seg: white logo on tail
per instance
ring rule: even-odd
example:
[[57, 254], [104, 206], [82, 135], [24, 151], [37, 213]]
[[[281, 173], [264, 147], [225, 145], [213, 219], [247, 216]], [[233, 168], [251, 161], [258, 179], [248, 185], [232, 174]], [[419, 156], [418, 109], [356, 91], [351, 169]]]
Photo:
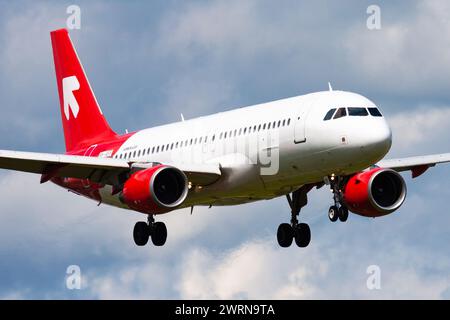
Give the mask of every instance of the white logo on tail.
[[73, 92], [79, 89], [80, 85], [78, 80], [76, 76], [71, 76], [69, 77], [63, 78], [62, 82], [63, 88], [63, 94], [64, 112], [67, 120], [69, 120], [70, 115], [69, 108], [71, 109], [74, 116], [76, 119], [79, 111], [79, 106]]

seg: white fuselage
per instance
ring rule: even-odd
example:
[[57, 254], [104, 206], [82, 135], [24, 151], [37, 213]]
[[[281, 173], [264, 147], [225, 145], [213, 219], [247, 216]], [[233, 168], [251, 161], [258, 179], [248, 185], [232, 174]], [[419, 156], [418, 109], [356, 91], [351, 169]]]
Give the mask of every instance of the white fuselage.
[[[123, 144], [114, 157], [139, 162], [158, 162], [175, 166], [185, 163], [197, 163], [219, 164], [222, 170], [222, 176], [220, 180], [210, 185], [192, 189], [182, 207], [197, 205], [230, 205], [271, 198], [286, 194], [307, 183], [315, 183], [332, 174], [347, 175], [364, 169], [374, 164], [385, 156], [391, 145], [391, 131], [384, 117], [368, 115], [364, 116], [347, 116], [336, 119], [324, 120], [326, 113], [333, 108], [375, 108], [374, 103], [361, 95], [340, 91], [324, 91], [247, 107], [138, 131]], [[122, 206], [116, 197], [106, 190], [102, 196], [105, 203]]]

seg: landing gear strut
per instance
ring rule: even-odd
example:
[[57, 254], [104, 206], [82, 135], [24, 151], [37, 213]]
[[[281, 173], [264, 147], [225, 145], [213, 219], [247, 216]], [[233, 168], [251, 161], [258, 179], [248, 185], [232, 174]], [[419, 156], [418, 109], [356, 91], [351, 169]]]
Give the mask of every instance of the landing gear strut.
[[342, 189], [343, 181], [342, 177], [333, 176], [329, 179], [331, 190], [333, 194], [334, 205], [330, 206], [328, 213], [328, 218], [329, 216], [330, 221], [335, 222], [339, 219], [341, 222], [345, 222], [348, 218], [349, 213], [348, 209], [345, 205], [343, 200], [343, 196]]
[[139, 246], [143, 246], [147, 244], [150, 237], [152, 242], [155, 246], [162, 246], [165, 244], [167, 237], [167, 228], [163, 222], [155, 222], [153, 215], [148, 215], [148, 223], [141, 221], [136, 223], [133, 232], [133, 236], [135, 244]]
[[310, 229], [308, 224], [304, 223], [299, 223], [297, 216], [299, 215], [301, 208], [307, 204], [307, 192], [309, 192], [314, 185], [305, 185], [300, 188], [292, 193], [292, 197], [288, 194], [286, 196], [290, 206], [291, 210], [291, 220], [290, 224], [286, 223], [281, 224], [278, 228], [277, 234], [277, 238], [278, 242], [281, 247], [287, 247], [291, 246], [294, 239], [298, 247], [306, 247], [309, 245], [311, 238], [311, 234]]

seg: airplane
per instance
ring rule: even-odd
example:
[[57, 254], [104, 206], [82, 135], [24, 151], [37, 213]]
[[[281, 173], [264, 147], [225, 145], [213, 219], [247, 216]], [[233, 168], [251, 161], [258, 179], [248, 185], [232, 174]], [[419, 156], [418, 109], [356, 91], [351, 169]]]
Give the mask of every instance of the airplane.
[[168, 238], [166, 225], [154, 217], [179, 209], [200, 206], [230, 206], [285, 196], [291, 209], [289, 222], [280, 224], [277, 231], [277, 242], [282, 247], [290, 247], [294, 241], [298, 247], [307, 247], [312, 239], [309, 224], [299, 221], [300, 210], [307, 205], [308, 192], [326, 185], [332, 192], [332, 204], [328, 211], [328, 217], [332, 222], [348, 220], [349, 212], [371, 218], [383, 216], [398, 210], [405, 200], [407, 191], [405, 182], [399, 172], [410, 171], [414, 179], [436, 164], [450, 162], [450, 153], [394, 159], [384, 159], [392, 144], [392, 132], [386, 120], [375, 103], [360, 94], [335, 90], [322, 91], [186, 120], [129, 133], [119, 134], [112, 130], [102, 112], [66, 28], [50, 32], [66, 149], [65, 154], [54, 154], [0, 150], [0, 168], [41, 174], [40, 183], [51, 181], [61, 187], [98, 202], [146, 214], [147, 219], [136, 223], [133, 230], [133, 238], [136, 245], [144, 247], [150, 239], [155, 246], [163, 246]]

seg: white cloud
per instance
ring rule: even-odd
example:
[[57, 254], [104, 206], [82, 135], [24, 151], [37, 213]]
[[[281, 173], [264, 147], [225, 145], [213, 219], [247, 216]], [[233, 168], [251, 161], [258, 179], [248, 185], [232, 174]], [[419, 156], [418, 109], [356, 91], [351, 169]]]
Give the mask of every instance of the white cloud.
[[[397, 250], [403, 254], [392, 256], [376, 253], [372, 257], [369, 253], [362, 255], [347, 252], [346, 263], [339, 265], [338, 260], [349, 249], [344, 245], [335, 244], [334, 248], [323, 246], [325, 241], [320, 239], [321, 246], [302, 252], [297, 248], [287, 250], [276, 247], [271, 240], [246, 243], [224, 255], [194, 254], [188, 256], [183, 267], [184, 273], [181, 279], [181, 297], [189, 299], [206, 298], [232, 299], [237, 298], [260, 299], [297, 299], [332, 298], [370, 298], [374, 297], [395, 298], [439, 298], [441, 294], [450, 284], [448, 275], [430, 276], [418, 274], [416, 269], [409, 267], [408, 257], [414, 253], [401, 245]], [[367, 276], [364, 266], [369, 266], [372, 259], [382, 261], [383, 265], [392, 265], [393, 267], [384, 269], [386, 275], [382, 274], [383, 291], [374, 292], [365, 288]], [[345, 271], [350, 266], [354, 266], [353, 272]]]
[[272, 47], [274, 38], [269, 36], [265, 36], [266, 30], [262, 31], [257, 29], [257, 15], [259, 11], [254, 0], [242, 2], [240, 1], [216, 1], [205, 4], [192, 4], [185, 6], [184, 10], [169, 15], [163, 23], [161, 28], [161, 32], [164, 36], [159, 41], [157, 48], [161, 55], [168, 52], [177, 54], [181, 58], [195, 58], [191, 55], [196, 54], [198, 49], [212, 51], [216, 57], [226, 58], [226, 54], [232, 51], [237, 51], [242, 55], [250, 57], [259, 49], [265, 49]]
[[[334, 246], [327, 245], [325, 241], [336, 238], [327, 236], [327, 240], [319, 240], [320, 246], [302, 251], [298, 248], [282, 249], [275, 246], [272, 239], [259, 240], [247, 242], [223, 253], [209, 250], [205, 248], [194, 248], [186, 252], [175, 266], [161, 265], [157, 262], [147, 262], [104, 275], [92, 275], [90, 294], [101, 299], [108, 298], [155, 298], [173, 290], [181, 299], [345, 299], [349, 298], [366, 299], [416, 299], [420, 298], [433, 299], [440, 299], [450, 285], [450, 278], [445, 271], [450, 264], [448, 258], [437, 255], [418, 256], [415, 250], [403, 245], [396, 245], [383, 251], [359, 251], [349, 252], [348, 244], [336, 242]], [[381, 290], [369, 290], [366, 286], [367, 277], [366, 268], [374, 262], [379, 262], [381, 270]], [[439, 273], [430, 274], [425, 271], [429, 266], [426, 260], [431, 258], [445, 261]], [[345, 263], [341, 260], [345, 255]]]
[[[24, 144], [37, 141], [48, 133], [49, 128], [59, 128], [59, 122], [52, 122], [51, 119], [58, 119], [58, 104], [49, 32], [53, 29], [64, 26], [65, 16], [64, 6], [54, 6], [35, 3], [28, 3], [21, 6], [19, 11], [8, 7], [2, 13], [4, 17], [0, 34], [2, 41], [0, 48], [0, 67], [2, 71], [0, 75], [0, 93], [2, 97], [2, 119], [7, 119], [0, 123], [0, 132], [4, 141], [9, 141], [9, 137], [13, 136], [17, 144]], [[54, 118], [47, 115], [50, 110], [54, 114]]]
[[344, 44], [347, 51], [349, 61], [355, 66], [355, 75], [363, 77], [374, 86], [383, 88], [385, 93], [390, 92], [409, 94], [423, 93], [429, 92], [439, 94], [447, 85], [448, 74], [450, 73], [450, 57], [446, 54], [450, 49], [450, 22], [448, 18], [450, 13], [450, 2], [443, 0], [434, 1], [420, 1], [408, 3], [403, 10], [396, 11], [396, 16], [392, 13], [389, 6], [381, 5], [382, 30], [372, 31], [368, 30], [363, 23], [356, 24], [345, 36]]
[[0, 300], [22, 300], [26, 298], [27, 290], [21, 290], [19, 291], [12, 291], [6, 294], [7, 295], [0, 296]]
[[[139, 253], [133, 242], [132, 231], [135, 221], [146, 221], [146, 215], [105, 205], [97, 206], [96, 202], [73, 194], [49, 182], [42, 185], [39, 184], [39, 176], [32, 174], [9, 172], [0, 177], [0, 192], [2, 199], [0, 221], [0, 250], [20, 249], [26, 252], [42, 250], [42, 254], [46, 255], [45, 246], [64, 255], [82, 256], [87, 245], [91, 253], [105, 254], [112, 251], [125, 259], [136, 257]], [[189, 209], [182, 210], [163, 216], [157, 216], [157, 220], [165, 221], [169, 230], [169, 236], [167, 245], [164, 250], [160, 250], [158, 254], [166, 255], [177, 247], [181, 243], [188, 240], [198, 234], [220, 215], [207, 213], [208, 208], [196, 208], [194, 215], [188, 215]]]
[[200, 116], [211, 113], [211, 111], [222, 108], [227, 107], [231, 96], [233, 96], [233, 87], [226, 81], [210, 81], [204, 78], [209, 75], [199, 72], [194, 71], [187, 76], [178, 75], [169, 82], [164, 92], [168, 98], [165, 104], [164, 111], [164, 115], [168, 118], [170, 122], [175, 122], [180, 120], [180, 113], [183, 113], [186, 119], [190, 117]]
[[[184, 256], [184, 266], [180, 269], [185, 270], [181, 277], [179, 287], [181, 297], [185, 299], [206, 299], [210, 298], [221, 299], [236, 299], [240, 298], [253, 299], [292, 298], [304, 298], [307, 293], [311, 294], [316, 290], [306, 282], [302, 281], [312, 273], [305, 267], [300, 267], [292, 257], [291, 252], [282, 250], [274, 247], [273, 239], [264, 241], [260, 240], [246, 243], [223, 254], [212, 254], [198, 249]], [[296, 288], [292, 287], [297, 281], [303, 282]], [[321, 267], [316, 265], [315, 271], [320, 271]], [[303, 256], [302, 252], [298, 252], [298, 257]]]
[[0, 64], [3, 71], [3, 75], [8, 74], [14, 88], [23, 90], [31, 85], [35, 85], [39, 83], [35, 77], [40, 74], [45, 74], [53, 72], [53, 63], [49, 32], [54, 29], [60, 27], [65, 21], [65, 16], [64, 7], [39, 5], [31, 4], [13, 12], [5, 21], [4, 29], [1, 31], [5, 40], [0, 50]]
[[429, 152], [444, 153], [450, 151], [450, 144], [447, 142], [450, 135], [450, 107], [444, 107], [438, 108], [436, 107], [422, 107], [399, 112], [387, 118], [387, 120], [391, 127], [393, 134], [393, 148], [392, 152], [399, 156], [408, 154], [411, 155], [420, 155], [419, 152]]

